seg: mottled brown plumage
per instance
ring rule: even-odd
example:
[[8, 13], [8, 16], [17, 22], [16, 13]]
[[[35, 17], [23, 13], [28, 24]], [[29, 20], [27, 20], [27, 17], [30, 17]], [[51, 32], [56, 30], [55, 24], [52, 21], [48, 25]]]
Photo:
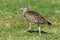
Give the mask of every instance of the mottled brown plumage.
[[51, 25], [51, 23], [49, 22], [42, 16], [37, 12], [33, 11], [29, 11], [27, 6], [25, 6], [19, 9], [23, 10], [23, 16], [28, 20], [30, 25], [28, 30], [27, 30], [28, 32], [31, 28], [31, 23], [35, 23], [38, 24], [38, 25], [39, 29], [38, 27], [39, 31], [39, 36], [41, 32], [40, 29], [39, 24], [44, 24]]
[[38, 24], [44, 24], [51, 25], [51, 23], [49, 22], [42, 16], [36, 12], [32, 11], [27, 11], [26, 13], [25, 11], [24, 17], [30, 22]]

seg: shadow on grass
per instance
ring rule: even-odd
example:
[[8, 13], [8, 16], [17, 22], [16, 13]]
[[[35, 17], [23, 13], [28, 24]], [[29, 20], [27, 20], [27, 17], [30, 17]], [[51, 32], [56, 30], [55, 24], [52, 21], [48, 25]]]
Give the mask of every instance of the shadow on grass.
[[[32, 32], [39, 33], [39, 30], [30, 30], [27, 32], [34, 33]], [[44, 31], [41, 31], [42, 34], [52, 34]]]

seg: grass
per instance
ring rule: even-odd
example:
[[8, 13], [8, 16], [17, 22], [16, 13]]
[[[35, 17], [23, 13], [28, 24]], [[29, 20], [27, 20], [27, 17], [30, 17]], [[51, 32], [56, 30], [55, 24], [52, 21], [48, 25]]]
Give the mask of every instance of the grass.
[[[0, 40], [60, 40], [60, 0], [0, 0]], [[41, 29], [42, 30], [48, 33], [41, 33], [43, 34], [39, 37], [38, 33], [35, 32], [31, 33], [28, 32], [24, 33], [25, 30], [27, 30], [29, 24], [28, 23], [26, 19], [25, 20], [22, 14], [22, 11], [18, 10], [14, 10], [15, 8], [25, 6], [23, 5], [28, 5], [30, 10], [32, 10], [38, 12], [42, 15], [49, 21], [52, 23], [52, 26], [50, 27], [51, 26], [43, 25], [44, 26], [40, 25]], [[36, 25], [32, 25], [34, 30], [34, 28], [37, 28]]]

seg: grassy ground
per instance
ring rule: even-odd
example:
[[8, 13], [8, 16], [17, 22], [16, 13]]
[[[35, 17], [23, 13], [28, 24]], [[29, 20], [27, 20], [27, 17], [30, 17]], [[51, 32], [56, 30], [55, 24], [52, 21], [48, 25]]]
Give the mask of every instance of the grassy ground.
[[[0, 40], [60, 40], [60, 0], [0, 0]], [[42, 25], [44, 26], [40, 25], [42, 31], [43, 30], [45, 32], [47, 33], [41, 33], [43, 34], [39, 37], [38, 33], [35, 32], [31, 33], [28, 32], [24, 33], [25, 29], [26, 31], [28, 27], [28, 23], [24, 18], [22, 14], [22, 11], [13, 10], [16, 9], [14, 8], [25, 6], [23, 5], [28, 5], [31, 11], [32, 10], [33, 10], [40, 13], [42, 15], [49, 21], [53, 24], [52, 25], [50, 28], [50, 26]], [[34, 28], [37, 28], [36, 25], [32, 25], [34, 30]]]

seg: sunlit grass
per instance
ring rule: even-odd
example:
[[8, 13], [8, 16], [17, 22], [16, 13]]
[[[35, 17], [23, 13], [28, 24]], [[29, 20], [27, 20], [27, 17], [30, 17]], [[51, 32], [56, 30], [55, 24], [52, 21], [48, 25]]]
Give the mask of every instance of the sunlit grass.
[[[60, 0], [0, 0], [0, 40], [60, 40]], [[15, 8], [24, 6], [25, 5], [29, 6], [29, 9], [33, 11], [35, 11], [39, 13], [43, 16], [49, 21], [52, 23], [52, 26], [42, 25], [44, 26], [40, 25], [42, 31], [48, 32], [46, 33], [42, 33], [41, 37], [40, 35], [39, 37], [38, 33], [34, 32], [30, 33], [28, 32], [24, 33], [25, 30], [27, 30], [29, 25], [27, 20], [25, 19], [24, 18], [22, 13], [23, 12], [19, 10], [15, 10]], [[33, 29], [38, 27], [37, 26], [35, 23], [33, 26], [32, 24], [33, 28], [32, 26]]]

